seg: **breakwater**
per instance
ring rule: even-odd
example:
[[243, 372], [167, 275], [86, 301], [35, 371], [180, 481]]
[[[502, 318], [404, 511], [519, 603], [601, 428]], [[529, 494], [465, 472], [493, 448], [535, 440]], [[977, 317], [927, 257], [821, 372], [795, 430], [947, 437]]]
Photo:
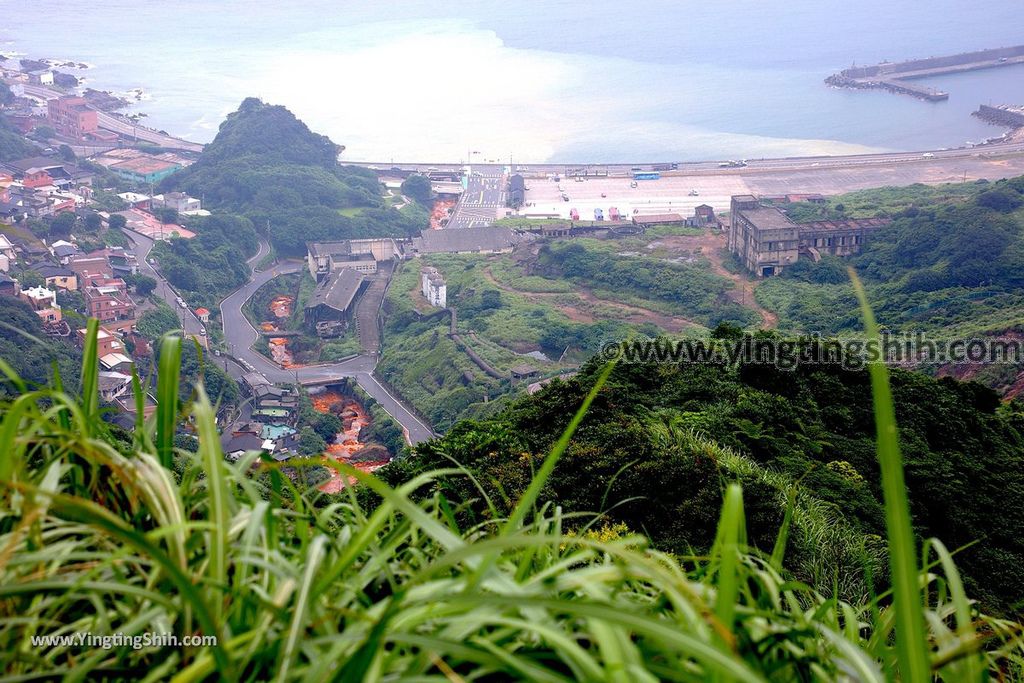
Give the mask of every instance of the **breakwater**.
[[935, 57], [897, 62], [885, 62], [869, 66], [851, 67], [825, 78], [826, 84], [836, 87], [860, 89], [882, 89], [901, 94], [905, 94], [929, 101], [941, 101], [949, 98], [948, 92], [908, 82], [917, 79], [983, 69], [1024, 64], [1024, 44], [1012, 47], [998, 48], [939, 57]]
[[1006, 105], [998, 106], [980, 105], [979, 109], [973, 113], [973, 115], [989, 123], [1012, 128], [1020, 128], [1024, 127], [1024, 107], [1013, 107]]

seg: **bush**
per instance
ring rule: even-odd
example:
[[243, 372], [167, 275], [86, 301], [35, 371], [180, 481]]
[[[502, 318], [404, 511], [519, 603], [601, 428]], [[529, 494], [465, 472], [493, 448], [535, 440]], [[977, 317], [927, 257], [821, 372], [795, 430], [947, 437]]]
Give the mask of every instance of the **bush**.
[[431, 182], [426, 176], [418, 174], [413, 174], [403, 181], [401, 185], [401, 193], [406, 196], [421, 204], [429, 206], [433, 195]]

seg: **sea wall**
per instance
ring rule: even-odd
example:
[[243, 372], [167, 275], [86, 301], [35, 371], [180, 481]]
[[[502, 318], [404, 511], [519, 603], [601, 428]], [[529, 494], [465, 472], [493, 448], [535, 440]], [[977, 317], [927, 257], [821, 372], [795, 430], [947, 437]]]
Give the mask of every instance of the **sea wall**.
[[1024, 127], [1024, 111], [1014, 111], [999, 107], [995, 107], [987, 105], [980, 105], [979, 109], [972, 114], [987, 122], [997, 125], [1013, 128], [1019, 128]]
[[849, 78], [874, 78], [880, 76], [898, 76], [903, 73], [924, 70], [950, 68], [978, 62], [987, 62], [1020, 57], [1024, 57], [1024, 45], [1010, 47], [998, 48], [946, 56], [928, 58], [860, 67], [852, 67], [841, 71], [839, 75]]

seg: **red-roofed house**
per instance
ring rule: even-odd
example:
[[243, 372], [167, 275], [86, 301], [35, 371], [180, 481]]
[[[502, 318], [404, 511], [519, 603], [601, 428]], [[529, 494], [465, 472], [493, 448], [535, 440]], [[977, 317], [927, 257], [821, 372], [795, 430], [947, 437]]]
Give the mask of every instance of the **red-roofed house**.
[[199, 320], [205, 324], [209, 322], [210, 311], [206, 308], [200, 307], [195, 310], [195, 313]]

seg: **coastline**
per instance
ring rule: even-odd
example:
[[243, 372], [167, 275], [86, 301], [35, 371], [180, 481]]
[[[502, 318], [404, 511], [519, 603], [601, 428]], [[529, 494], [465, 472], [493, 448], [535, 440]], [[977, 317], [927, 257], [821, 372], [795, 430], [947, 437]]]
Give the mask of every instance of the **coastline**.
[[[139, 126], [137, 118], [150, 118], [148, 113], [135, 111], [129, 116], [125, 111], [152, 98], [142, 86], [122, 91], [94, 88], [88, 85], [85, 78], [71, 73], [78, 81], [77, 87], [67, 89], [85, 97], [95, 109], [125, 124], [163, 136], [175, 138], [164, 130], [149, 126]], [[590, 161], [546, 162], [529, 162], [523, 166], [553, 169], [568, 169], [573, 167], [630, 168], [640, 167], [647, 170], [668, 162], [683, 164], [697, 171], [701, 165], [719, 163], [727, 160], [706, 158], [644, 160], [640, 161], [605, 163]], [[934, 154], [949, 152], [951, 148], [920, 148], [901, 152], [780, 156], [759, 158], [756, 162], [773, 164], [811, 160], [827, 160], [840, 163], [844, 160], [852, 164], [877, 156], [910, 158], [924, 154]], [[17, 70], [26, 74], [22, 61], [34, 64], [48, 64], [57, 74], [61, 68], [82, 72], [95, 69], [96, 65], [88, 62], [47, 57], [30, 57], [20, 51], [0, 51], [0, 64], [9, 70], [17, 63]], [[1008, 153], [1017, 153], [1016, 146], [1024, 144], [1024, 126], [1015, 128], [984, 119], [985, 124], [1005, 129], [1001, 135], [988, 137], [978, 143], [969, 143], [952, 150], [995, 149], [1005, 145]], [[369, 159], [342, 159], [339, 155], [339, 163], [376, 168], [386, 168], [396, 164], [408, 167], [447, 167], [466, 165], [464, 160], [397, 162], [385, 162]], [[183, 138], [176, 138], [183, 143], [195, 146], [206, 145]], [[844, 89], [830, 84], [830, 89]], [[727, 169], [739, 173], [743, 169]], [[498, 165], [491, 163], [478, 165]]]

